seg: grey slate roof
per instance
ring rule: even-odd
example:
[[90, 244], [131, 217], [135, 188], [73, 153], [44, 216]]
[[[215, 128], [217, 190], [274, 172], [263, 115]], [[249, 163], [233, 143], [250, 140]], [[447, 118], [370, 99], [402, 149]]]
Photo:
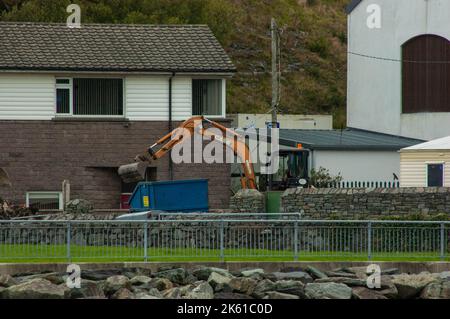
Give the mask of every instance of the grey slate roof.
[[347, 14], [349, 14], [364, 0], [352, 0], [349, 4], [346, 9]]
[[231, 73], [236, 71], [235, 67], [226, 53], [207, 25], [130, 25], [108, 24], [83, 24], [80, 29], [70, 29], [64, 24], [44, 23], [0, 22], [0, 70], [81, 71], [134, 72], [186, 72]]
[[376, 150], [397, 151], [403, 148], [418, 144], [424, 142], [420, 140], [403, 137], [374, 132], [351, 128], [341, 130], [294, 130], [280, 129], [280, 144], [294, 147], [300, 142], [304, 147], [315, 150]]

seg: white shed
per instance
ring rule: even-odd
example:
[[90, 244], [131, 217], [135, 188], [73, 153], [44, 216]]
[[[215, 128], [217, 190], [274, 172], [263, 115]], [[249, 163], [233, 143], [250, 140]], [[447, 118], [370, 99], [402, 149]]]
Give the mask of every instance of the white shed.
[[401, 187], [431, 187], [435, 186], [440, 187], [450, 187], [450, 136], [449, 136], [402, 149], [400, 152], [400, 183]]

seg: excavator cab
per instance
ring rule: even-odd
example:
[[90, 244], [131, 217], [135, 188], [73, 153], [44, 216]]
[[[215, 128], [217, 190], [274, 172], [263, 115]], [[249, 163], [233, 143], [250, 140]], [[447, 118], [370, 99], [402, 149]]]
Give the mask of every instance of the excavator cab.
[[305, 186], [309, 178], [308, 173], [308, 165], [309, 151], [302, 149], [288, 149], [279, 151], [279, 167], [278, 172], [267, 179], [270, 189], [276, 191], [283, 191], [289, 188], [295, 188], [301, 186]]

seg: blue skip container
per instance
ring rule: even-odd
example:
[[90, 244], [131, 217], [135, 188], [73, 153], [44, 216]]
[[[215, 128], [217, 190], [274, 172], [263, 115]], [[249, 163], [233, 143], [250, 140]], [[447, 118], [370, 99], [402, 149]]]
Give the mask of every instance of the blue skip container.
[[137, 185], [129, 200], [130, 212], [139, 212], [151, 210], [156, 210], [172, 212], [206, 212], [209, 210], [208, 201], [208, 180], [204, 179], [186, 180], [171, 181], [149, 182], [142, 182]]

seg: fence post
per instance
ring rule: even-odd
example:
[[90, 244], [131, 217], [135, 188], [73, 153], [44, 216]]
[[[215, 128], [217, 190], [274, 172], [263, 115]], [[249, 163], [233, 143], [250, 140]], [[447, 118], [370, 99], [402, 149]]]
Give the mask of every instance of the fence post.
[[441, 223], [440, 232], [440, 240], [441, 238], [440, 247], [440, 257], [442, 261], [445, 260], [446, 243], [445, 238], [445, 224], [443, 223]]
[[144, 224], [144, 244], [144, 261], [147, 262], [148, 262], [148, 223], [147, 220]]
[[367, 233], [368, 239], [368, 245], [367, 250], [368, 248], [368, 260], [371, 261], [372, 257], [372, 222], [368, 222], [368, 235]]
[[71, 263], [71, 225], [70, 221], [67, 222], [66, 235], [66, 249], [68, 262]]
[[224, 222], [225, 221], [221, 220], [220, 227], [220, 259], [223, 263], [224, 259]]
[[298, 261], [298, 228], [298, 224], [297, 220], [294, 224], [294, 261]]

